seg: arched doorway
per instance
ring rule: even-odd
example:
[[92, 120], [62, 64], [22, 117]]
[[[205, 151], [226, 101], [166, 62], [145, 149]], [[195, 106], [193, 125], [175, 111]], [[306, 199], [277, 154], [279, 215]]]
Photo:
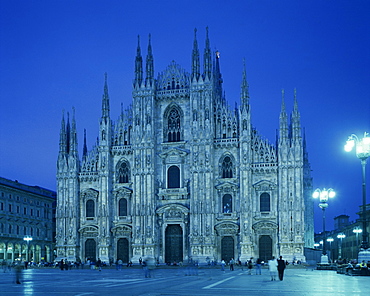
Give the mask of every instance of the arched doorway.
[[230, 258], [234, 258], [234, 241], [233, 237], [229, 236], [224, 236], [221, 240], [221, 260], [225, 260], [227, 263], [232, 259]]
[[270, 236], [266, 235], [262, 235], [259, 239], [259, 258], [264, 261], [266, 262], [272, 258], [272, 240]]
[[173, 225], [168, 225], [165, 231], [165, 262], [168, 263], [178, 262], [183, 261], [183, 232], [181, 226], [177, 224]]
[[129, 243], [127, 238], [120, 238], [117, 243], [117, 260], [121, 259], [124, 263], [127, 263], [129, 260]]
[[88, 259], [95, 261], [96, 259], [96, 243], [94, 239], [87, 239], [85, 242], [85, 258]]

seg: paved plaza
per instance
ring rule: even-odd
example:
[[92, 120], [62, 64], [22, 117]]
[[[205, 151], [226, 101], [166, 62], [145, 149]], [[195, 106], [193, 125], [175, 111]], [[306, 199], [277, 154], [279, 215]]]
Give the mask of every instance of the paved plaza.
[[340, 275], [333, 271], [322, 271], [291, 267], [286, 270], [283, 281], [271, 281], [268, 269], [262, 269], [262, 275], [249, 275], [246, 270], [239, 269], [222, 272], [219, 267], [206, 267], [195, 270], [190, 270], [184, 267], [160, 267], [155, 270], [150, 278], [144, 278], [144, 272], [139, 266], [129, 268], [124, 268], [120, 271], [110, 268], [106, 268], [101, 271], [86, 269], [74, 269], [65, 271], [55, 268], [39, 268], [24, 270], [22, 276], [22, 284], [15, 284], [15, 274], [9, 271], [0, 274], [0, 294], [5, 296], [28, 295], [40, 296], [45, 295], [81, 296], [108, 295], [136, 295], [155, 296], [164, 295], [168, 296], [179, 295], [261, 295], [273, 295], [320, 296], [324, 295], [343, 296], [369, 295], [370, 287], [370, 277]]

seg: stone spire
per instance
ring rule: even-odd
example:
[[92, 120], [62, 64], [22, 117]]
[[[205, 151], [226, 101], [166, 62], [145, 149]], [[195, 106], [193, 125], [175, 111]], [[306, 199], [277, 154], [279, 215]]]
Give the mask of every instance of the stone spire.
[[105, 72], [104, 94], [103, 92], [102, 103], [102, 118], [109, 118], [110, 109], [109, 102], [108, 88], [107, 81], [107, 72], [106, 74]]
[[223, 93], [222, 89], [222, 85], [223, 81], [220, 69], [220, 62], [219, 64], [220, 57], [220, 53], [221, 52], [217, 51], [215, 53], [215, 61], [214, 78], [214, 82], [216, 91], [219, 95], [219, 97], [222, 97], [222, 93]]
[[141, 54], [140, 41], [140, 36], [138, 36], [138, 40], [137, 51], [135, 62], [135, 72], [134, 87], [140, 87], [141, 84], [143, 79], [143, 67], [142, 63], [143, 63]]
[[249, 86], [247, 80], [246, 74], [246, 70], [245, 59], [244, 61], [243, 70], [243, 74], [241, 86], [241, 105], [242, 103], [241, 110], [244, 111], [249, 111]]
[[289, 135], [288, 134], [289, 129], [288, 126], [288, 117], [286, 112], [285, 101], [285, 93], [283, 88], [282, 91], [282, 97], [281, 110], [279, 119], [280, 123], [280, 141], [285, 142], [288, 138]]
[[294, 105], [293, 110], [291, 116], [292, 134], [292, 138], [295, 139], [301, 139], [301, 129], [300, 118], [300, 114], [298, 110], [298, 105], [297, 100], [296, 89], [294, 89]]
[[211, 54], [210, 44], [208, 32], [208, 26], [206, 29], [206, 43], [204, 51], [204, 71], [203, 75], [205, 80], [211, 78], [211, 71], [212, 67]]
[[149, 33], [149, 38], [148, 51], [146, 59], [146, 86], [152, 86], [154, 79], [154, 61], [152, 51], [151, 40], [151, 36]]
[[200, 74], [200, 60], [198, 46], [196, 35], [197, 31], [196, 27], [194, 30], [194, 39], [192, 55], [192, 77], [191, 75], [192, 80], [195, 79], [197, 80], [199, 78]]
[[77, 133], [77, 131], [75, 117], [75, 109], [73, 106], [72, 113], [72, 126], [70, 132], [70, 154], [76, 157], [77, 157], [78, 153]]
[[60, 153], [65, 154], [67, 151], [67, 141], [66, 128], [64, 114], [64, 109], [63, 111], [61, 125], [60, 133], [59, 150]]
[[84, 160], [87, 156], [87, 146], [86, 133], [86, 129], [84, 129], [84, 138], [83, 153], [83, 158]]

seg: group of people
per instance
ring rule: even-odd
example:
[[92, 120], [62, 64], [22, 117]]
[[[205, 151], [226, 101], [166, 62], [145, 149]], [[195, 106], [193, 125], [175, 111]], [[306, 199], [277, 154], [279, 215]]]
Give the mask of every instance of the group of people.
[[[278, 276], [280, 281], [282, 281], [284, 276], [284, 271], [286, 267], [287, 263], [281, 256], [277, 259], [273, 256], [271, 260], [268, 261], [268, 266], [271, 278], [271, 281], [275, 281], [277, 276]], [[247, 266], [249, 275], [252, 275], [252, 270], [254, 265], [256, 268], [256, 275], [261, 275], [262, 263], [262, 261], [259, 257], [254, 264], [252, 256], [246, 263], [245, 265]], [[229, 262], [230, 271], [234, 271], [234, 267], [235, 261], [233, 257]], [[226, 262], [223, 258], [221, 261], [221, 269], [224, 273], [225, 271]]]
[[276, 279], [276, 277], [277, 273], [280, 281], [284, 280], [283, 279], [284, 273], [285, 267], [286, 269], [286, 264], [285, 260], [282, 259], [282, 256], [279, 257], [279, 259], [277, 259], [273, 256], [272, 258], [273, 259], [268, 261], [268, 265], [270, 273], [271, 279], [271, 281], [275, 281]]

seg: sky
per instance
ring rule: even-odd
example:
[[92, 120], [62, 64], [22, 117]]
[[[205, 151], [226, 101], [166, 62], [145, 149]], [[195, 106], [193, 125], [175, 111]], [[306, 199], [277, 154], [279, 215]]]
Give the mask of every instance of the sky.
[[[195, 27], [200, 51], [203, 54], [207, 26], [212, 50], [220, 52], [220, 64], [223, 80], [223, 88], [231, 107], [240, 102], [240, 88], [244, 60], [247, 69], [253, 125], [263, 137], [274, 143], [279, 123], [282, 89], [284, 89], [286, 107], [289, 114], [293, 108], [294, 88], [296, 91], [302, 126], [305, 130], [314, 188], [333, 188], [337, 194], [329, 203], [326, 213], [326, 229], [334, 229], [334, 217], [345, 213], [353, 221], [362, 202], [361, 164], [354, 154], [344, 152], [343, 147], [349, 135], [354, 133], [361, 137], [370, 129], [370, 1], [363, 0], [333, 1], [318, 0], [306, 1], [197, 0], [167, 1], [98, 1], [90, 0], [38, 1], [0, 0], [0, 176], [26, 184], [56, 190], [56, 164], [59, 146], [59, 134], [63, 110], [70, 112], [75, 108], [80, 155], [82, 155], [83, 129], [87, 129], [87, 144], [90, 149], [95, 142], [98, 135], [105, 71], [108, 76], [111, 118], [117, 120], [122, 106], [128, 106], [132, 100], [132, 85], [138, 35], [140, 35], [142, 53], [145, 60], [149, 33], [153, 49], [155, 73], [163, 72], [173, 60], [189, 72], [191, 71], [191, 55]], [[315, 231], [322, 231], [322, 212], [315, 201]], [[366, 168], [368, 188], [370, 172], [369, 164]]]

